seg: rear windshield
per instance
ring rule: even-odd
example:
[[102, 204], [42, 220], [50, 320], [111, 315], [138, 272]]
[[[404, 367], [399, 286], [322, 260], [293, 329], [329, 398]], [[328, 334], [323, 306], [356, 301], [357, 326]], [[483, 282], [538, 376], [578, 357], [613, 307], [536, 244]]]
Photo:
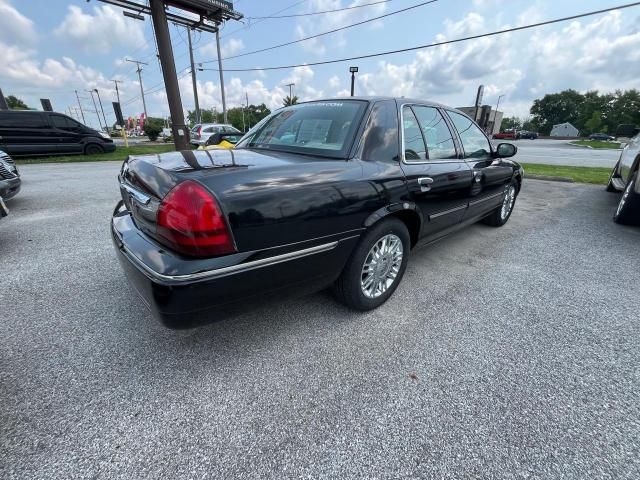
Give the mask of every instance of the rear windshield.
[[367, 101], [349, 100], [335, 100], [304, 103], [284, 108], [276, 112], [259, 124], [251, 131], [237, 144], [236, 148], [246, 148], [267, 149], [277, 151], [285, 151], [338, 158], [346, 158], [367, 105]]

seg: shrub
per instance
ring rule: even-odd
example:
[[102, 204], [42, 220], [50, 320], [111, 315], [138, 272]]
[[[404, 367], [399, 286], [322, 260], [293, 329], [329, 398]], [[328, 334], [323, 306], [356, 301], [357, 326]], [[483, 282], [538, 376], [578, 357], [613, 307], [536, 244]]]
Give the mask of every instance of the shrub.
[[149, 117], [144, 124], [144, 131], [151, 141], [155, 141], [164, 128], [164, 120], [157, 118]]

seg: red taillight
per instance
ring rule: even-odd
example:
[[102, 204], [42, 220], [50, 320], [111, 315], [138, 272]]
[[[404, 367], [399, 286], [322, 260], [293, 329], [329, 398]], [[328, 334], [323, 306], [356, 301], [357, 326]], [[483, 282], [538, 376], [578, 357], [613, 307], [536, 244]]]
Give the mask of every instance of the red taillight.
[[198, 138], [200, 138], [201, 137], [202, 127], [198, 127], [197, 134]]
[[161, 202], [157, 215], [157, 233], [161, 241], [180, 253], [192, 256], [215, 256], [236, 252], [231, 235], [223, 214], [214, 197], [200, 184], [194, 181], [188, 180], [179, 184], [171, 190]]

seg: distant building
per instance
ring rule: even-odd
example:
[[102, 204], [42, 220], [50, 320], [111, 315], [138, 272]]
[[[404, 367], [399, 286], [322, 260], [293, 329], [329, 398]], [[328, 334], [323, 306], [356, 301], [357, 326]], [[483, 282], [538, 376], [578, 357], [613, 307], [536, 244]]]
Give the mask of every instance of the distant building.
[[[478, 108], [478, 114], [476, 120], [478, 124], [482, 127], [487, 134], [491, 136], [495, 133], [499, 133], [503, 117], [503, 112], [494, 110], [488, 105], [484, 105]], [[461, 111], [473, 119], [475, 114], [476, 107], [457, 107], [457, 109]]]
[[579, 133], [579, 130], [571, 124], [567, 122], [555, 125], [554, 125], [551, 131], [550, 135], [554, 137], [577, 137]]

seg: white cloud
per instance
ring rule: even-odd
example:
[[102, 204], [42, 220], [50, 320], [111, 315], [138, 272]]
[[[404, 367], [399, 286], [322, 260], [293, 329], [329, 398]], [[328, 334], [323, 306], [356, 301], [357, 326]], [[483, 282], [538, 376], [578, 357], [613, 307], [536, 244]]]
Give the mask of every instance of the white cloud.
[[[231, 38], [227, 41], [221, 43], [221, 53], [223, 59], [241, 52], [245, 47], [244, 42], [240, 39]], [[198, 49], [203, 59], [208, 60], [217, 59], [217, 47], [215, 41], [211, 41]]]
[[[299, 39], [335, 29], [381, 15], [387, 10], [387, 3], [380, 3], [371, 6], [336, 12], [329, 14], [301, 17], [297, 21], [295, 28], [295, 37]], [[305, 41], [299, 44], [307, 51], [317, 55], [324, 55], [327, 51], [326, 43], [332, 51], [343, 48], [347, 45], [345, 30]], [[356, 0], [344, 3], [340, 0], [312, 0], [307, 2], [305, 12], [312, 12], [332, 10], [359, 5], [372, 2], [368, 0]], [[369, 29], [380, 29], [385, 25], [381, 19], [368, 24]], [[358, 28], [367, 28], [363, 26]]]
[[144, 23], [123, 16], [121, 10], [107, 5], [93, 7], [93, 14], [84, 13], [80, 7], [73, 5], [69, 5], [67, 14], [63, 21], [55, 30], [56, 35], [89, 52], [109, 53], [115, 47], [120, 46], [130, 48], [132, 45], [138, 47], [146, 43], [143, 27]]
[[28, 44], [29, 45], [34, 43], [37, 37], [33, 21], [23, 15], [13, 6], [9, 0], [0, 0], [0, 42]]

